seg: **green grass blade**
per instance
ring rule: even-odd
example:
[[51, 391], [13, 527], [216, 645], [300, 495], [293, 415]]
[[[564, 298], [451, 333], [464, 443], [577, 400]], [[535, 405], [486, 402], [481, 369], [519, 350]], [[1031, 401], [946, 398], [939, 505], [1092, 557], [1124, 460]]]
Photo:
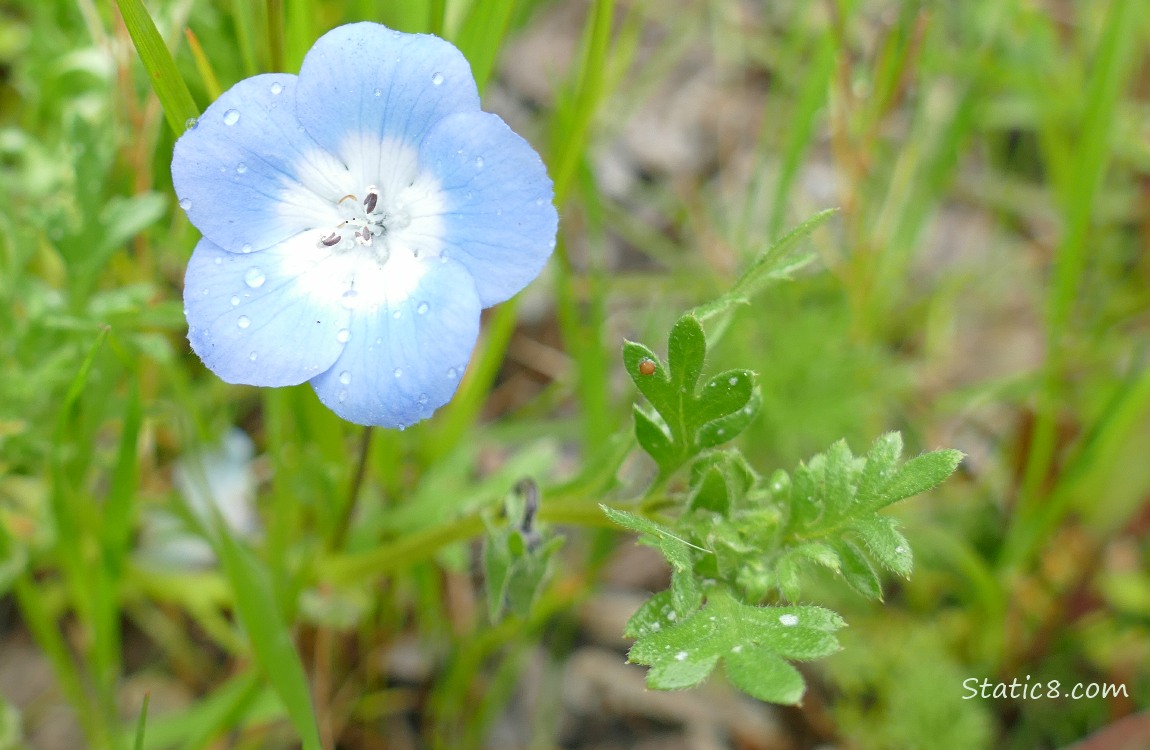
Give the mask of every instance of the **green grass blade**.
[[277, 606], [270, 576], [249, 551], [242, 547], [229, 535], [221, 521], [217, 548], [235, 597], [236, 613], [248, 636], [257, 664], [282, 701], [292, 723], [301, 737], [305, 750], [320, 750], [321, 744], [307, 678], [289, 630]]
[[115, 0], [118, 6], [137, 52], [147, 72], [154, 91], [159, 99], [170, 127], [177, 134], [183, 133], [189, 120], [196, 118], [199, 112], [188, 88], [150, 15], [140, 0]]
[[470, 63], [479, 91], [482, 92], [493, 71], [496, 60], [516, 7], [516, 0], [485, 0], [472, 5], [470, 12], [453, 42], [464, 54]]
[[149, 700], [150, 696], [145, 694], [142, 704], [141, 711], [136, 728], [135, 737], [133, 746], [135, 750], [143, 750]]

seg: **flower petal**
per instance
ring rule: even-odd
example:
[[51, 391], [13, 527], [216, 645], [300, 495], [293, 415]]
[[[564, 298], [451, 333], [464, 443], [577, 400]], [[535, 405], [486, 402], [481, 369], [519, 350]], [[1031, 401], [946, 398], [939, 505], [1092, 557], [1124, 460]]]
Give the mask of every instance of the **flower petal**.
[[350, 323], [350, 340], [334, 366], [311, 381], [321, 401], [340, 417], [359, 424], [402, 428], [428, 417], [453, 396], [472, 351], [478, 333], [480, 306], [472, 280], [465, 268], [449, 260], [414, 257], [405, 253], [392, 257], [376, 278], [368, 279], [361, 272], [358, 283], [368, 283], [372, 299], [380, 303], [354, 310]]
[[184, 300], [191, 347], [209, 368], [226, 382], [265, 386], [282, 386], [302, 383], [331, 366], [343, 349], [350, 312], [341, 302], [341, 294], [347, 287], [348, 272], [346, 265], [302, 236], [251, 255], [230, 254], [206, 239], [200, 241], [190, 259], [185, 280]]
[[200, 232], [219, 247], [230, 252], [252, 252], [279, 243], [307, 229], [334, 226], [339, 220], [334, 204], [352, 185], [346, 168], [317, 145], [300, 126], [295, 116], [297, 77], [283, 74], [267, 74], [245, 79], [226, 91], [175, 144], [172, 165], [173, 183], [181, 205]]
[[442, 188], [442, 241], [448, 255], [466, 267], [475, 280], [482, 306], [487, 307], [510, 298], [538, 275], [554, 248], [558, 219], [553, 203], [553, 185], [539, 156], [525, 140], [513, 132], [497, 115], [481, 112], [451, 115], [437, 124], [420, 147], [420, 167], [432, 170]]
[[391, 149], [396, 143], [415, 148], [434, 124], [449, 113], [479, 110], [479, 97], [468, 62], [452, 44], [431, 35], [401, 33], [372, 22], [343, 25], [322, 36], [307, 54], [301, 67], [296, 109], [300, 121], [316, 141], [343, 161], [362, 185], [378, 184], [382, 187], [393, 170]]

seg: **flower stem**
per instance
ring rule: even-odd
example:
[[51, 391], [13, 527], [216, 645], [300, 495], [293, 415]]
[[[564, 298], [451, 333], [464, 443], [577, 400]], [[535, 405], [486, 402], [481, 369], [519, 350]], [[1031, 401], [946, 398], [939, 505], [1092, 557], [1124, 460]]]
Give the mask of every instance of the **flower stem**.
[[369, 426], [364, 428], [360, 441], [359, 454], [354, 475], [350, 484], [347, 498], [343, 505], [342, 513], [337, 521], [337, 525], [329, 539], [328, 548], [332, 551], [341, 549], [345, 543], [351, 520], [354, 513], [358, 497], [366, 475], [371, 439], [373, 428]]

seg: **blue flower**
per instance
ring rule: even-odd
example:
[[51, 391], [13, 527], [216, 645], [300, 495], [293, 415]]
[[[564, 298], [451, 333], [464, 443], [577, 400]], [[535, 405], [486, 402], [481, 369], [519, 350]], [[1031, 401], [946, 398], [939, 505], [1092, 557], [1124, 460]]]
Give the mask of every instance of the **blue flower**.
[[175, 144], [171, 173], [180, 205], [203, 235], [190, 260], [185, 281], [184, 299], [191, 347], [211, 370], [226, 382], [281, 387], [309, 381], [323, 403], [344, 419], [361, 424], [401, 428], [428, 417], [452, 397], [475, 344], [481, 309], [510, 298], [537, 276], [553, 249], [557, 223], [552, 184], [538, 155], [495, 114], [483, 112], [468, 63], [456, 48], [435, 36], [403, 34], [371, 22], [338, 27], [320, 38], [306, 56], [299, 75], [265, 74], [243, 80], [224, 93]]

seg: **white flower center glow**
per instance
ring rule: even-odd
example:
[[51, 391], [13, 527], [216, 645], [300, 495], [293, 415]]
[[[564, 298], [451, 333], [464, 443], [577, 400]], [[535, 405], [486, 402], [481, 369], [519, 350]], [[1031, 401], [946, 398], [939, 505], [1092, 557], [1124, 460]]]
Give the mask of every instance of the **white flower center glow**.
[[362, 201], [358, 195], [347, 194], [336, 204], [342, 221], [327, 235], [318, 240], [317, 247], [330, 248], [335, 251], [351, 251], [358, 247], [369, 248], [376, 261], [381, 264], [386, 263], [390, 255], [388, 236], [409, 226], [411, 222], [410, 214], [402, 203], [391, 206], [386, 205], [386, 201], [381, 201], [379, 189], [371, 184], [363, 192]]
[[282, 258], [290, 275], [299, 279], [299, 290], [319, 300], [336, 301], [347, 309], [377, 310], [402, 303], [418, 285], [429, 259], [445, 257], [444, 226], [445, 195], [437, 178], [428, 170], [420, 168], [416, 149], [400, 141], [363, 133], [348, 138], [338, 157], [320, 148], [302, 154], [297, 162], [295, 179], [284, 183], [278, 210], [297, 219], [303, 218], [315, 227], [284, 243], [293, 249]]

